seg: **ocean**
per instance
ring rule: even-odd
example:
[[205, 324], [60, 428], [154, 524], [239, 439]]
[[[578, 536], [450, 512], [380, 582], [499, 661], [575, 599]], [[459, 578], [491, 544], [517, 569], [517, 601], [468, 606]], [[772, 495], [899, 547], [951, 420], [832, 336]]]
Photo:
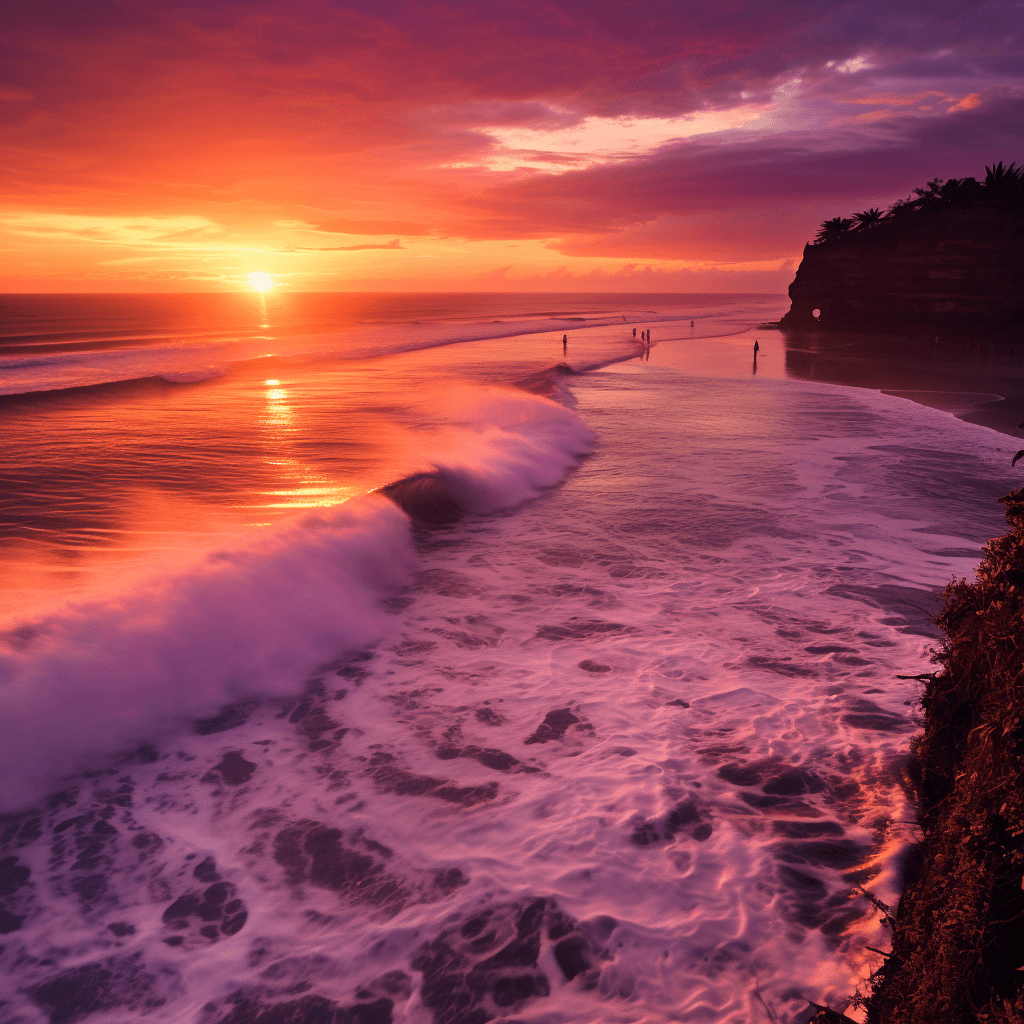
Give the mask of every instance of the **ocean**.
[[1014, 486], [1010, 437], [898, 396], [791, 376], [785, 337], [756, 327], [786, 311], [782, 295], [268, 295], [6, 296], [0, 300], [3, 591], [0, 610], [0, 1022], [225, 1024], [806, 1021], [809, 1000], [845, 1009], [888, 945], [880, 902], [894, 907], [917, 830], [907, 792], [921, 674], [930, 672], [938, 592], [953, 577], [971, 576], [984, 542], [1004, 529], [998, 498]]

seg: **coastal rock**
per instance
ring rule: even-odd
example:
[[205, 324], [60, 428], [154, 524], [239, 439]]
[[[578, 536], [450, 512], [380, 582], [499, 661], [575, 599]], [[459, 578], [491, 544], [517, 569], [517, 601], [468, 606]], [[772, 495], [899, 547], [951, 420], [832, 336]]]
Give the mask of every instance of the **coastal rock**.
[[1024, 325], [1024, 261], [1020, 256], [1024, 235], [1024, 214], [993, 201], [888, 216], [869, 230], [858, 230], [818, 244], [808, 244], [790, 290], [791, 307], [779, 324], [790, 329], [890, 333], [953, 334], [967, 330], [1007, 330]]

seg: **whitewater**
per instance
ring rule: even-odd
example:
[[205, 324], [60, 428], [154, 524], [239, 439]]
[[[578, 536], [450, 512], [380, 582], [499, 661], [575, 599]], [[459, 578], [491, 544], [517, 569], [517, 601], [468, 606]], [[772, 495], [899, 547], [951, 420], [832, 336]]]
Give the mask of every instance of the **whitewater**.
[[[675, 300], [541, 311], [531, 306], [392, 315], [393, 322], [331, 328], [181, 333], [102, 323], [88, 339], [40, 326], [36, 343], [57, 349], [26, 356], [24, 323], [3, 360], [10, 502], [5, 523], [10, 573], [0, 666], [0, 1021], [482, 1024], [487, 1021], [806, 1021], [810, 1000], [844, 1010], [888, 943], [873, 897], [894, 905], [915, 832], [907, 778], [920, 675], [930, 670], [938, 590], [976, 566], [983, 542], [1002, 530], [998, 497], [1013, 485], [1004, 435], [881, 392], [785, 378], [782, 340], [750, 329], [785, 308], [774, 296], [695, 305]], [[654, 328], [649, 353], [633, 341], [633, 326]], [[67, 462], [103, 470], [63, 476]]]

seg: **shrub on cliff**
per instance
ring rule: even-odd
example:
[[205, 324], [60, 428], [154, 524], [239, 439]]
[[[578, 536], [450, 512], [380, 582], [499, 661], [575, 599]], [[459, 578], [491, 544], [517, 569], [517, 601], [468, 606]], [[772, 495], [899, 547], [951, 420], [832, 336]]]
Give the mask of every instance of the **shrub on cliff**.
[[983, 1020], [1000, 1024], [1024, 1020], [1024, 679], [1024, 487], [1004, 497], [1010, 530], [988, 544], [974, 583], [956, 581], [947, 588], [945, 606], [936, 621], [946, 636], [936, 657], [941, 669], [928, 682], [921, 700], [925, 716], [924, 732], [916, 744], [923, 834], [921, 871], [903, 896], [893, 932], [892, 952], [876, 978], [867, 1019], [874, 1024], [965, 1024]]

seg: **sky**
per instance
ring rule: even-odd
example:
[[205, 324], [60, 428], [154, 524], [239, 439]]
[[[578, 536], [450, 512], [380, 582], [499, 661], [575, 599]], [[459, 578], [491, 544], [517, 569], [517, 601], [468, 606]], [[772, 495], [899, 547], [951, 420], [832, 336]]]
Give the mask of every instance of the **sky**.
[[333, 0], [125, 0], [35, 0], [6, 6], [1, 66], [3, 292], [207, 291], [246, 288], [249, 273], [268, 273], [278, 287], [307, 291], [784, 291], [821, 220], [891, 203], [932, 177], [982, 176], [985, 164], [1024, 159], [1024, 4], [1002, 0], [850, 0], [612, 2]]

